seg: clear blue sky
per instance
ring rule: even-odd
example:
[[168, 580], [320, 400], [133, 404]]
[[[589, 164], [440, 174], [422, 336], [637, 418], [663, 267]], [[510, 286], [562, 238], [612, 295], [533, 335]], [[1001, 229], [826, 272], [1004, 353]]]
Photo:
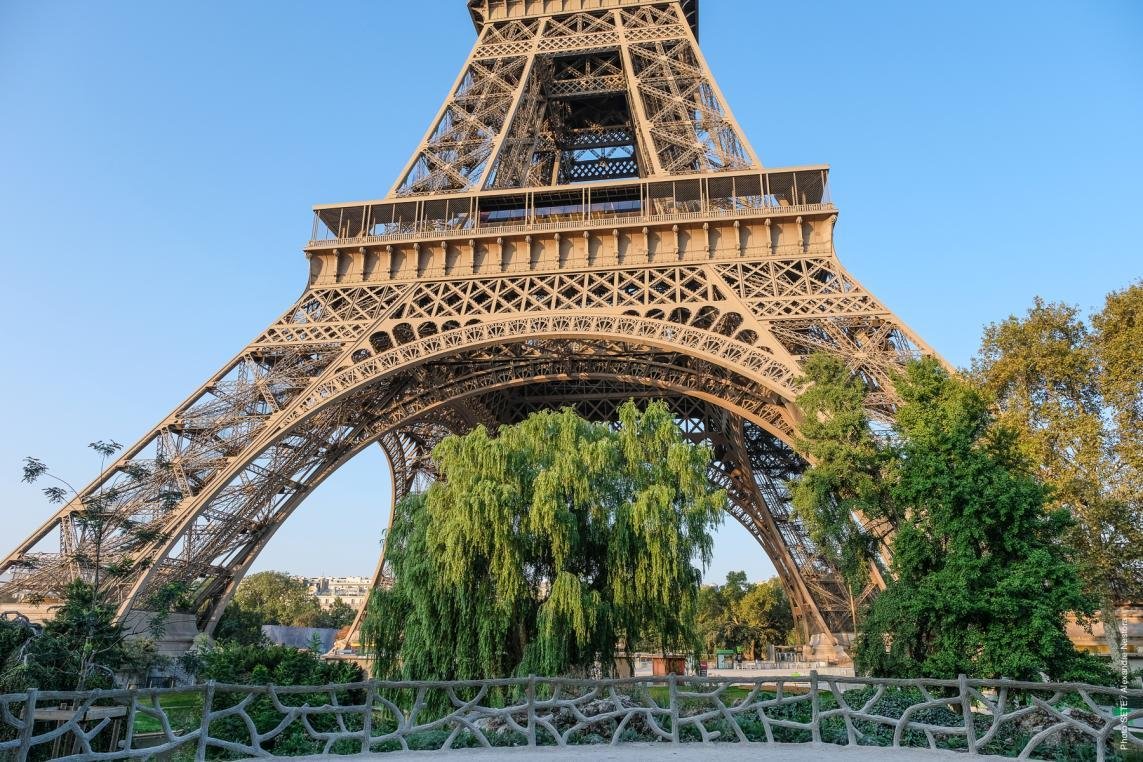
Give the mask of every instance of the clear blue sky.
[[[35, 489], [18, 483], [22, 456], [37, 455], [75, 481], [86, 481], [97, 466], [83, 445], [97, 437], [133, 442], [293, 301], [303, 286], [311, 204], [379, 197], [386, 192], [444, 97], [471, 45], [473, 32], [461, 0], [342, 2], [62, 2], [0, 0], [0, 234], [9, 336], [0, 391], [7, 403], [0, 448], [0, 552], [5, 552], [52, 512]], [[702, 0], [703, 49], [741, 124], [766, 166], [830, 162], [834, 198], [841, 207], [837, 250], [848, 268], [950, 361], [964, 366], [975, 351], [982, 325], [1026, 308], [1036, 294], [1094, 308], [1106, 293], [1143, 275], [1137, 190], [1143, 170], [1143, 3], [1132, 0], [1097, 2], [763, 2], [756, 0]], [[379, 453], [367, 452], [319, 488], [272, 543], [258, 565], [304, 573], [369, 574], [389, 506], [387, 469]], [[732, 521], [719, 534], [710, 580], [740, 567], [758, 579], [772, 570], [745, 532]]]

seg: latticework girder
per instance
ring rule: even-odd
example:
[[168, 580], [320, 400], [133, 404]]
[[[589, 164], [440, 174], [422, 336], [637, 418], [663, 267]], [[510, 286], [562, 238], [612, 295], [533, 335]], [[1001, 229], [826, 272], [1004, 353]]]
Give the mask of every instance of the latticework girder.
[[[298, 301], [89, 486], [79, 499], [111, 488], [120, 525], [146, 529], [145, 538], [115, 530], [105, 538], [100, 556], [130, 567], [108, 592], [124, 611], [142, 608], [170, 582], [185, 586], [202, 626], [211, 628], [250, 564], [311, 490], [362, 449], [379, 443], [392, 467], [395, 500], [435, 479], [430, 450], [446, 434], [517, 421], [530, 410], [571, 404], [595, 420], [613, 420], [616, 406], [628, 398], [668, 400], [685, 432], [714, 449], [711, 480], [728, 491], [728, 512], [744, 525], [774, 562], [801, 624], [827, 654], [853, 626], [854, 602], [790, 510], [788, 484], [805, 466], [793, 452], [802, 361], [813, 351], [837, 354], [875, 390], [870, 412], [887, 419], [894, 414], [893, 372], [925, 346], [842, 267], [832, 246], [836, 209], [828, 196], [828, 167], [762, 169], [732, 117], [694, 40], [695, 3], [657, 0], [469, 0], [480, 36], [447, 100], [388, 199], [316, 208], [315, 235], [306, 248], [310, 280]], [[93, 539], [73, 517], [80, 500], [65, 506], [0, 563], [0, 596], [26, 602], [58, 596], [70, 578], [92, 575]], [[374, 580], [381, 585], [387, 571], [380, 562]]]
[[629, 177], [675, 176], [699, 172], [714, 172], [758, 166], [757, 158], [743, 137], [701, 55], [686, 11], [678, 2], [596, 4], [535, 15], [527, 9], [484, 14], [480, 34], [454, 88], [394, 189], [397, 195], [439, 194], [482, 188], [534, 187]]

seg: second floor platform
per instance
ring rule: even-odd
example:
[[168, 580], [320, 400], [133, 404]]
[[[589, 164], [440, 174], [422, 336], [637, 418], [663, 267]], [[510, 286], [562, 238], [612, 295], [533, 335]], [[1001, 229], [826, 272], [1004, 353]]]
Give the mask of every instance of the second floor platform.
[[751, 217], [827, 217], [837, 212], [829, 193], [829, 167], [825, 164], [766, 170], [749, 170], [651, 180], [619, 180], [550, 188], [522, 189], [388, 199], [316, 206], [311, 237], [306, 249], [310, 253], [340, 248], [440, 240], [546, 232]]

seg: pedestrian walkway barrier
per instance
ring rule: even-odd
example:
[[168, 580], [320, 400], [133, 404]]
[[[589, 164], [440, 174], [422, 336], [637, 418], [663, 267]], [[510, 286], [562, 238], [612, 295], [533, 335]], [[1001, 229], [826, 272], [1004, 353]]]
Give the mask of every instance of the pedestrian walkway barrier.
[[469, 681], [381, 681], [315, 686], [235, 685], [212, 683], [180, 688], [64, 692], [38, 691], [0, 696], [0, 760], [183, 759], [267, 757], [319, 753], [347, 755], [402, 750], [652, 742], [670, 743], [803, 743], [944, 749], [1030, 758], [1115, 760], [1143, 751], [1143, 690], [1071, 684], [976, 680], [885, 679], [810, 674], [752, 679], [669, 676], [601, 679], [531, 677]]

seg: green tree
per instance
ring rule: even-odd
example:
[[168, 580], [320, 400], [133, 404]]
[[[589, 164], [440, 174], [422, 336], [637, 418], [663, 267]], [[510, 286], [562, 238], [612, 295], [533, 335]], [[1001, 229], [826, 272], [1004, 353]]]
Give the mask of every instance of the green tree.
[[1109, 294], [1101, 311], [1092, 316], [1094, 331], [1093, 341], [1099, 362], [1099, 385], [1109, 425], [1105, 441], [1113, 465], [1112, 476], [1104, 485], [1114, 509], [1105, 513], [1089, 533], [1099, 561], [1092, 564], [1105, 580], [1109, 599], [1118, 603], [1143, 601], [1143, 281], [1122, 290]]
[[737, 604], [746, 591], [746, 574], [740, 571], [728, 572], [726, 584], [720, 585], [704, 585], [699, 592], [697, 604], [697, 627], [706, 653], [713, 653], [716, 649], [732, 648], [740, 644], [743, 638], [743, 625], [737, 618]]
[[1095, 659], [1076, 652], [1065, 631], [1066, 613], [1091, 614], [1092, 606], [1060, 541], [1072, 522], [1066, 511], [1047, 509], [1048, 491], [1033, 474], [1012, 429], [995, 422], [987, 397], [974, 386], [950, 375], [932, 358], [910, 363], [895, 385], [903, 401], [896, 418], [897, 444], [885, 447], [890, 459], [889, 479], [893, 502], [906, 508], [892, 541], [892, 575], [885, 590], [874, 599], [860, 630], [855, 661], [863, 671], [896, 676], [952, 677], [960, 673], [989, 678], [1037, 679], [1044, 674], [1056, 679], [1106, 680], [1109, 674]]
[[711, 653], [721, 646], [720, 628], [725, 617], [726, 605], [720, 591], [720, 586], [714, 585], [703, 585], [700, 589], [696, 602], [696, 625], [704, 653]]
[[247, 610], [240, 605], [232, 601], [226, 608], [214, 630], [213, 637], [218, 643], [248, 646], [267, 642], [261, 628], [265, 620], [259, 611]]
[[21, 691], [33, 688], [44, 690], [78, 690], [113, 687], [115, 673], [127, 660], [125, 635], [116, 620], [116, 608], [105, 601], [98, 600], [92, 585], [81, 580], [73, 580], [64, 593], [64, 600], [52, 619], [45, 624], [40, 633], [24, 628], [22, 639], [12, 640], [13, 632], [6, 638], [8, 650], [3, 668], [2, 686], [4, 690]]
[[260, 627], [265, 624], [340, 629], [352, 623], [357, 610], [337, 597], [328, 609], [323, 609], [315, 594], [311, 592], [305, 582], [280, 571], [268, 571], [250, 575], [240, 583], [233, 600], [226, 608], [213, 634], [216, 641], [244, 645], [255, 645], [265, 640]]
[[39, 628], [24, 617], [19, 615], [3, 614], [0, 618], [0, 685], [7, 684], [3, 676], [4, 665], [18, 658], [27, 642], [39, 633]]
[[771, 644], [777, 645], [786, 643], [792, 633], [794, 625], [789, 604], [779, 579], [775, 578], [759, 584], [746, 583], [746, 574], [741, 571], [728, 572], [726, 585], [707, 585], [700, 590], [698, 602], [698, 628], [707, 654], [719, 649], [743, 649], [749, 658], [757, 658]]
[[[95, 491], [82, 494], [40, 460], [31, 456], [24, 459], [22, 480], [30, 484], [46, 478], [56, 483], [42, 490], [52, 504], [71, 503], [69, 519], [80, 535], [69, 557], [78, 574], [56, 593], [63, 602], [41, 633], [20, 645], [19, 658], [6, 664], [3, 679], [10, 689], [23, 690], [31, 687], [60, 690], [80, 690], [113, 686], [115, 671], [130, 666], [141, 649], [138, 643], [130, 647], [124, 642], [127, 637], [160, 636], [165, 627], [167, 613], [185, 603], [185, 585], [176, 582], [162, 587], [146, 604], [156, 614], [137, 631], [126, 632], [118, 620], [115, 588], [137, 568], [150, 562], [144, 550], [164, 536], [149, 524], [121, 515], [117, 509], [124, 485], [135, 486], [154, 474], [145, 467], [134, 463], [122, 469], [122, 482], [113, 486], [108, 478], [108, 462], [122, 447], [115, 441], [95, 441], [88, 446], [100, 456], [100, 474]], [[181, 496], [162, 490], [155, 498], [169, 509]], [[28, 602], [41, 602], [43, 597], [30, 597]], [[115, 540], [113, 553], [108, 550], [111, 538]], [[159, 464], [155, 468], [169, 468], [169, 464]]]
[[310, 650], [274, 644], [245, 646], [234, 644], [227, 644], [205, 649], [199, 656], [196, 676], [201, 680], [213, 680], [224, 683], [248, 685], [270, 684], [279, 685], [309, 685], [318, 686], [326, 684], [359, 682], [364, 676], [357, 664], [345, 661], [325, 661]]
[[534, 414], [519, 425], [502, 427], [494, 438], [481, 426], [467, 436], [446, 438], [433, 453], [442, 477], [424, 494], [410, 496], [399, 504], [387, 547], [396, 582], [390, 591], [374, 591], [362, 635], [375, 654], [377, 674], [425, 679], [475, 678], [519, 674], [584, 674], [597, 663], [609, 674], [616, 656], [652, 635], [662, 651], [696, 648], [695, 610], [701, 572], [692, 562], [709, 563], [712, 528], [720, 519], [726, 495], [710, 490], [706, 472], [711, 452], [685, 441], [665, 404], [653, 403], [642, 413], [629, 401], [620, 410], [618, 429], [586, 421], [569, 409]]
[[1093, 316], [1091, 331], [1074, 306], [1037, 300], [1022, 318], [1014, 316], [985, 328], [981, 349], [973, 364], [973, 378], [994, 398], [1000, 420], [1019, 434], [1021, 448], [1038, 468], [1039, 476], [1052, 488], [1050, 506], [1069, 510], [1075, 520], [1067, 536], [1088, 589], [1098, 602], [1112, 659], [1121, 658], [1115, 606], [1143, 598], [1143, 386], [1139, 382], [1143, 365], [1143, 283], [1129, 288], [1109, 295], [1102, 310]]
[[1118, 457], [1131, 468], [1127, 487], [1132, 490], [1128, 496], [1137, 502], [1142, 488], [1138, 482], [1143, 478], [1143, 385], [1141, 379], [1143, 364], [1143, 282], [1138, 282], [1123, 290], [1108, 295], [1103, 309], [1091, 318], [1095, 329], [1095, 346], [1100, 362], [1100, 386], [1105, 403], [1112, 414], [1115, 428], [1112, 443]]
[[774, 578], [751, 586], [738, 603], [738, 615], [744, 626], [744, 638], [743, 645], [749, 657], [760, 659], [770, 645], [782, 645], [787, 643], [794, 628], [792, 613], [789, 603], [779, 579]]
[[340, 629], [351, 624], [356, 616], [357, 610], [338, 596], [334, 600], [328, 608], [321, 611], [317, 626], [329, 628]]
[[810, 538], [823, 554], [840, 572], [850, 587], [851, 595], [860, 593], [869, 581], [871, 565], [878, 561], [882, 544], [891, 528], [900, 518], [884, 475], [892, 452], [881, 446], [871, 427], [864, 404], [866, 385], [835, 358], [824, 354], [814, 354], [805, 362], [803, 382], [809, 385], [797, 400], [804, 415], [797, 450], [815, 464], [792, 487], [792, 503]]
[[261, 624], [307, 627], [321, 626], [322, 612], [320, 604], [305, 582], [281, 571], [268, 571], [257, 573], [244, 578], [235, 593], [232, 605], [244, 612], [255, 615], [261, 619]]

